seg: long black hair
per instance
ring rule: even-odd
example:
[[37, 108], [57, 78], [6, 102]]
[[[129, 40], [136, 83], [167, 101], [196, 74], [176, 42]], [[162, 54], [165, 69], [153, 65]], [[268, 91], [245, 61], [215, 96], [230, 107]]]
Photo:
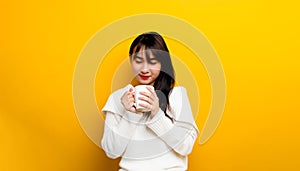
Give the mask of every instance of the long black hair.
[[175, 83], [175, 75], [174, 70], [168, 48], [162, 36], [159, 34], [155, 32], [148, 32], [140, 35], [133, 41], [130, 47], [129, 53], [131, 61], [133, 59], [133, 55], [141, 50], [142, 47], [146, 52], [146, 56], [148, 60], [149, 58], [150, 51], [152, 53], [161, 64], [161, 69], [159, 74], [154, 83], [154, 87], [159, 98], [160, 107], [164, 112], [166, 115], [166, 111], [169, 106], [169, 94], [173, 88]]

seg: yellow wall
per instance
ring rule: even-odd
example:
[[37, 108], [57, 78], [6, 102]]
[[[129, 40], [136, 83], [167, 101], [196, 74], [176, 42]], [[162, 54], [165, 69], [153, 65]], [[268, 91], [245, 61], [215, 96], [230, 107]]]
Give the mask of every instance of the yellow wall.
[[[118, 161], [107, 159], [102, 150], [91, 142], [79, 125], [73, 106], [72, 95], [72, 81], [75, 64], [80, 52], [87, 41], [99, 30], [106, 25], [122, 17], [143, 13], [163, 13], [181, 18], [194, 25], [204, 33], [214, 46], [223, 65], [227, 83], [227, 97], [225, 111], [221, 122], [213, 137], [204, 145], [196, 144], [190, 159], [189, 170], [215, 171], [224, 170], [299, 170], [300, 134], [300, 119], [299, 96], [300, 78], [299, 74], [300, 54], [297, 47], [300, 43], [299, 24], [299, 3], [290, 0], [284, 1], [258, 0], [247, 1], [237, 0], [189, 0], [173, 0], [131, 1], [95, 1], [91, 2], [77, 1], [23, 1], [15, 2], [3, 1], [0, 6], [1, 26], [0, 98], [0, 170], [99, 170], [116, 170]], [[204, 102], [203, 108], [197, 120], [201, 130], [210, 104]], [[175, 55], [180, 55], [181, 44], [168, 39], [169, 44]], [[109, 55], [127, 53], [126, 41], [117, 46], [125, 51], [112, 51]], [[97, 95], [99, 105], [103, 104], [105, 98], [99, 97], [99, 89]], [[97, 77], [96, 85], [101, 83], [101, 78]], [[204, 93], [204, 97], [209, 98], [209, 94]], [[204, 84], [204, 90], [210, 87]]]

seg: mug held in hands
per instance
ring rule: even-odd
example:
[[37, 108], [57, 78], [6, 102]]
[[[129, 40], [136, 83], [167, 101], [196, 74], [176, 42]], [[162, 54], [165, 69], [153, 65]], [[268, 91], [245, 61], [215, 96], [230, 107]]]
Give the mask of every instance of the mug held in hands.
[[135, 97], [135, 103], [136, 111], [139, 112], [147, 112], [151, 110], [149, 109], [148, 109], [142, 106], [140, 106], [141, 103], [145, 103], [144, 104], [148, 102], [139, 99], [139, 97], [143, 96], [145, 96], [139, 93], [142, 92], [147, 92], [151, 93], [150, 92], [147, 88], [147, 87], [151, 87], [154, 91], [154, 87], [149, 85], [139, 85], [134, 87]]

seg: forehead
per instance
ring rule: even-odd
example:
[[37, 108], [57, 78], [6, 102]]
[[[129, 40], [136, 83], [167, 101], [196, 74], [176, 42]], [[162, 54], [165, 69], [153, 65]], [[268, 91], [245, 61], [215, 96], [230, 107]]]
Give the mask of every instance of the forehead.
[[141, 48], [137, 53], [136, 51], [134, 55], [135, 57], [146, 58], [156, 58], [153, 54], [152, 50], [150, 49], [145, 49], [145, 47], [141, 47]]

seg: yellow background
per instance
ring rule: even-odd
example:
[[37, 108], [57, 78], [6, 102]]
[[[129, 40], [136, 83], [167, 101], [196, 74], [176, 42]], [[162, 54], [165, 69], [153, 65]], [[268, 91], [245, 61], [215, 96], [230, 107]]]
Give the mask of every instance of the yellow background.
[[[75, 64], [80, 52], [87, 41], [101, 28], [113, 21], [129, 15], [144, 13], [163, 13], [181, 18], [194, 25], [204, 33], [214, 46], [223, 65], [227, 83], [227, 100], [223, 118], [213, 137], [204, 145], [196, 144], [189, 161], [189, 170], [217, 171], [224, 170], [299, 170], [300, 136], [300, 119], [299, 96], [300, 78], [299, 74], [300, 54], [297, 48], [300, 44], [299, 23], [299, 3], [295, 1], [247, 0], [211, 0], [207, 1], [189, 0], [172, 0], [130, 1], [94, 1], [90, 2], [78, 1], [2, 1], [0, 7], [1, 31], [0, 96], [0, 170], [116, 170], [118, 162], [108, 159], [100, 148], [91, 142], [80, 127], [74, 111], [72, 99], [72, 81]], [[167, 40], [175, 55], [180, 55], [181, 45], [171, 40]], [[208, 104], [204, 103], [202, 113], [196, 121], [202, 129]], [[124, 42], [118, 46], [124, 49], [128, 44]], [[203, 92], [205, 97], [209, 99], [209, 93]], [[113, 50], [110, 54], [122, 54]], [[105, 103], [99, 97], [98, 104]], [[98, 76], [96, 85], [101, 82]], [[208, 88], [207, 84], [202, 90]]]

